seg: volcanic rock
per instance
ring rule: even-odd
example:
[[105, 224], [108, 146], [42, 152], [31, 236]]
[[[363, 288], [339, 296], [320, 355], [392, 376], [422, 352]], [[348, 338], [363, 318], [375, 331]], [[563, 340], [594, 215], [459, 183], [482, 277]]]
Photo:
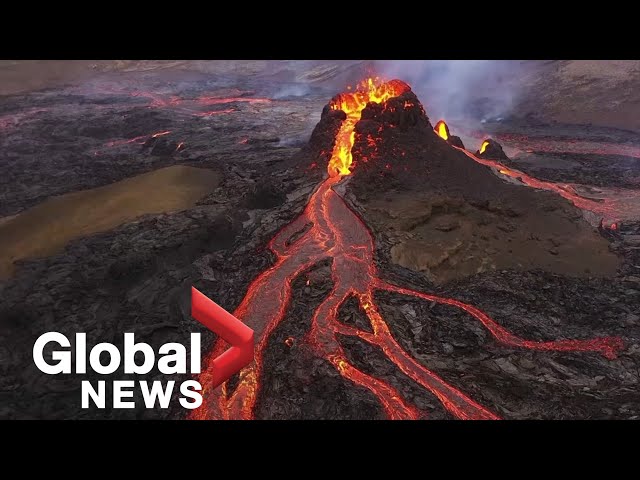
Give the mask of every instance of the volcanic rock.
[[247, 193], [244, 198], [244, 204], [251, 209], [269, 209], [280, 205], [286, 201], [286, 192], [282, 185], [273, 181], [265, 181], [254, 186]]
[[459, 148], [463, 148], [464, 149], [465, 147], [460, 137], [456, 136], [449, 136], [448, 142], [453, 146], [455, 146]]
[[503, 161], [507, 163], [511, 161], [503, 150], [502, 146], [496, 141], [492, 139], [488, 139], [483, 142], [483, 145], [486, 141], [486, 146], [481, 154], [480, 150], [476, 151], [475, 155], [481, 158], [486, 158], [494, 160]]

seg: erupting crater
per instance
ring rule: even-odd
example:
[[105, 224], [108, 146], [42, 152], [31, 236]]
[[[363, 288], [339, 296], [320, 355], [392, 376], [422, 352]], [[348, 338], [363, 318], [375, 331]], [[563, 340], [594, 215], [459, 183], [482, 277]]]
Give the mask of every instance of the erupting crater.
[[[310, 328], [302, 342], [318, 356], [330, 362], [341, 376], [373, 393], [389, 419], [417, 419], [425, 417], [425, 413], [409, 402], [392, 385], [358, 369], [349, 360], [338, 339], [340, 335], [352, 336], [379, 348], [394, 365], [409, 378], [435, 396], [452, 416], [459, 419], [499, 419], [497, 415], [448, 383], [406, 351], [394, 337], [375, 300], [375, 291], [383, 290], [461, 309], [480, 322], [497, 341], [506, 346], [537, 350], [593, 352], [612, 360], [623, 346], [621, 338], [607, 337], [582, 340], [532, 341], [514, 335], [481, 310], [461, 301], [403, 287], [382, 278], [375, 261], [374, 237], [361, 218], [347, 204], [334, 188], [354, 171], [354, 180], [360, 180], [360, 166], [370, 179], [396, 170], [410, 176], [416, 173], [410, 169], [420, 168], [438, 180], [437, 171], [410, 159], [412, 151], [395, 152], [392, 158], [405, 159], [396, 163], [375, 162], [389, 149], [383, 147], [386, 140], [401, 138], [407, 129], [419, 128], [431, 135], [428, 140], [438, 147], [438, 135], [448, 140], [448, 129], [443, 121], [433, 132], [422, 107], [408, 85], [398, 80], [385, 83], [370, 78], [352, 92], [340, 94], [333, 98], [328, 108], [341, 123], [335, 136], [327, 176], [311, 196], [303, 213], [294, 221], [280, 230], [267, 245], [275, 256], [275, 262], [252, 282], [234, 315], [254, 330], [256, 340], [255, 361], [241, 371], [237, 382], [227, 382], [219, 389], [212, 389], [211, 372], [205, 368], [199, 379], [203, 387], [204, 404], [190, 415], [194, 419], [253, 419], [264, 370], [264, 355], [270, 335], [284, 318], [290, 302], [293, 281], [306, 270], [327, 258], [331, 260], [332, 290], [313, 313]], [[337, 316], [341, 306], [351, 297], [356, 298], [372, 327], [366, 330], [342, 323]], [[464, 157], [463, 161], [474, 164], [471, 173], [460, 171], [461, 178], [467, 181], [487, 169]], [[204, 364], [227, 348], [222, 341], [217, 341]], [[501, 181], [487, 172], [488, 181]]]
[[355, 138], [355, 126], [361, 118], [362, 112], [369, 103], [383, 104], [389, 99], [410, 91], [410, 87], [405, 83], [398, 80], [385, 83], [379, 83], [370, 78], [362, 83], [359, 89], [352, 93], [342, 93], [333, 98], [330, 104], [330, 109], [346, 113], [346, 117], [337, 134], [331, 158], [328, 165], [329, 176], [342, 175], [349, 175], [353, 161], [352, 150]]

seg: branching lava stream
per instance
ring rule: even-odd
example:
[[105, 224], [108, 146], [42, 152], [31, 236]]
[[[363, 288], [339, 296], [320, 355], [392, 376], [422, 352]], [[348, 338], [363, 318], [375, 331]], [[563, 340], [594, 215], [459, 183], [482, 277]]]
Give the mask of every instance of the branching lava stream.
[[[428, 294], [394, 285], [380, 278], [374, 260], [374, 240], [368, 228], [333, 189], [350, 171], [355, 126], [367, 102], [381, 103], [404, 92], [407, 87], [403, 82], [395, 81], [379, 84], [369, 79], [354, 93], [341, 94], [330, 108], [343, 110], [347, 115], [338, 133], [329, 167], [329, 175], [312, 195], [302, 215], [278, 232], [268, 245], [276, 256], [276, 262], [253, 281], [234, 315], [255, 331], [256, 345], [254, 363], [242, 370], [237, 387], [231, 392], [226, 382], [220, 389], [210, 389], [210, 373], [205, 369], [199, 378], [203, 388], [204, 404], [192, 413], [192, 419], [252, 419], [264, 366], [263, 357], [270, 334], [284, 317], [291, 295], [291, 284], [299, 274], [325, 258], [332, 258], [333, 290], [314, 312], [310, 330], [304, 340], [317, 355], [329, 361], [344, 378], [371, 391], [378, 399], [389, 419], [423, 419], [425, 414], [409, 403], [390, 385], [359, 370], [350, 364], [336, 335], [355, 336], [379, 348], [404, 374], [436, 396], [449, 413], [459, 419], [499, 419], [496, 415], [450, 385], [407, 353], [394, 338], [375, 302], [375, 290], [384, 290], [462, 309], [483, 324], [496, 340], [507, 346], [543, 350], [596, 352], [608, 358], [614, 358], [623, 344], [619, 338], [607, 337], [588, 340], [530, 341], [515, 336], [477, 308], [457, 300]], [[372, 331], [364, 331], [338, 321], [338, 309], [350, 296], [355, 296], [371, 323]], [[222, 341], [218, 341], [207, 358], [214, 358], [226, 348]]]

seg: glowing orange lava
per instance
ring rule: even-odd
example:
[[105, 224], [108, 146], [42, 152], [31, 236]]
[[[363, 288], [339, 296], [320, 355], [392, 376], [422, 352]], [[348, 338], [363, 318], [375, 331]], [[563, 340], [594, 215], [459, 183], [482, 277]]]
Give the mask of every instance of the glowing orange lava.
[[[276, 257], [275, 263], [252, 282], [234, 315], [254, 330], [256, 339], [255, 362], [241, 370], [236, 388], [231, 392], [227, 382], [219, 389], [210, 389], [210, 372], [205, 368], [200, 377], [205, 402], [189, 417], [195, 419], [252, 419], [260, 388], [260, 379], [263, 373], [265, 348], [270, 335], [285, 316], [291, 297], [291, 284], [298, 276], [323, 259], [331, 258], [333, 289], [313, 313], [310, 331], [300, 343], [309, 347], [320, 357], [326, 359], [344, 378], [367, 389], [376, 396], [389, 419], [421, 419], [426, 415], [411, 404], [391, 385], [361, 371], [350, 363], [338, 339], [338, 335], [354, 336], [379, 348], [401, 372], [434, 395], [456, 419], [498, 419], [498, 416], [453, 387], [406, 352], [394, 338], [375, 301], [375, 291], [384, 290], [458, 308], [466, 312], [480, 322], [498, 342], [508, 346], [540, 350], [597, 352], [607, 358], [614, 358], [623, 345], [619, 338], [609, 337], [584, 340], [532, 341], [515, 336], [482, 311], [464, 302], [396, 286], [380, 278], [374, 259], [374, 240], [368, 228], [333, 189], [350, 172], [351, 152], [343, 152], [353, 134], [355, 122], [367, 100], [390, 94], [376, 90], [372, 93], [370, 82], [368, 93], [342, 94], [338, 103], [351, 112], [344, 122], [348, 127], [341, 128], [337, 138], [329, 177], [322, 182], [310, 198], [303, 214], [276, 234], [268, 245]], [[371, 324], [372, 331], [366, 331], [341, 323], [338, 317], [339, 308], [349, 297], [355, 297]], [[208, 355], [204, 365], [227, 347], [220, 340]]]
[[439, 136], [446, 141], [449, 137], [449, 134], [448, 127], [444, 120], [440, 120], [436, 125], [434, 129], [435, 131], [438, 135]]
[[486, 149], [489, 144], [489, 141], [487, 140], [485, 140], [481, 145], [479, 152], [481, 154], [483, 154], [484, 153]]
[[368, 103], [383, 103], [390, 98], [401, 95], [407, 88], [406, 84], [396, 81], [381, 83], [379, 79], [369, 78], [361, 83], [355, 91], [338, 95], [331, 103], [330, 108], [334, 110], [342, 110], [348, 116], [341, 126], [336, 138], [333, 151], [328, 167], [329, 176], [342, 175], [349, 175], [353, 159], [352, 158], [351, 150], [355, 140], [355, 125], [360, 119], [362, 111]]
[[156, 133], [151, 136], [153, 138], [158, 138], [158, 137], [167, 135], [171, 133], [171, 131], [164, 131]]

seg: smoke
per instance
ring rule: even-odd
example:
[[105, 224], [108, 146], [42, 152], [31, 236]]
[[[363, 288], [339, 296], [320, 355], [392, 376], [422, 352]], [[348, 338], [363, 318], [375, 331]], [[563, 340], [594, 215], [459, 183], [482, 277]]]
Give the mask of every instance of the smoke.
[[298, 83], [283, 86], [276, 92], [270, 97], [277, 100], [304, 96], [308, 95], [312, 91], [309, 85]]
[[394, 60], [390, 61], [376, 61], [376, 72], [386, 79], [397, 78], [407, 82], [419, 98], [433, 123], [440, 119], [464, 121], [483, 121], [505, 118], [513, 113], [526, 88], [522, 81], [526, 66], [526, 62], [510, 60], [506, 61], [486, 60]]

